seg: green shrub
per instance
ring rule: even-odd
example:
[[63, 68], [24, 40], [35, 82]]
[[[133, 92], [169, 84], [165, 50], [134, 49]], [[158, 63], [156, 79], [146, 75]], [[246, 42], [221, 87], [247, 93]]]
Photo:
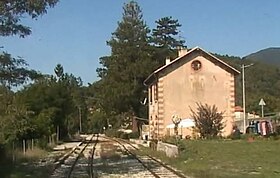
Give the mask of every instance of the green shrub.
[[191, 116], [194, 120], [196, 129], [197, 129], [198, 133], [200, 133], [201, 137], [206, 139], [210, 139], [214, 138], [215, 139], [222, 131], [225, 126], [224, 122], [223, 121], [223, 112], [218, 112], [218, 108], [215, 105], [211, 106], [207, 104], [196, 103], [197, 105], [197, 110], [195, 111], [191, 108], [190, 107], [191, 112]]
[[230, 138], [234, 140], [239, 139], [241, 139], [241, 134], [240, 130], [236, 127], [235, 126], [233, 132], [230, 137]]
[[129, 139], [129, 134], [127, 133], [121, 132], [123, 133], [121, 133], [119, 138], [125, 139]]
[[109, 129], [105, 131], [105, 135], [109, 137], [119, 137], [120, 134], [119, 131], [118, 131], [114, 129]]
[[134, 138], [135, 139], [139, 138], [140, 135], [139, 132], [131, 132], [133, 133], [129, 133], [129, 138]]
[[280, 125], [278, 125], [277, 127], [276, 125], [275, 132], [278, 136], [279, 134], [280, 136]]
[[177, 144], [179, 153], [185, 152], [187, 149], [187, 145], [185, 140], [179, 140]]
[[178, 153], [183, 152], [185, 151], [187, 147], [186, 144], [186, 140], [181, 139], [175, 136], [167, 136], [163, 138], [162, 141], [166, 143], [172, 144], [178, 146], [178, 150], [180, 152]]
[[37, 143], [39, 148], [46, 149], [50, 148], [49, 147], [47, 139], [38, 139], [38, 142]]
[[150, 147], [152, 150], [156, 150], [157, 146], [158, 140], [154, 139], [152, 140], [150, 140]]
[[163, 142], [172, 144], [177, 145], [178, 140], [179, 139], [175, 137], [177, 136], [166, 136], [162, 138], [162, 140]]

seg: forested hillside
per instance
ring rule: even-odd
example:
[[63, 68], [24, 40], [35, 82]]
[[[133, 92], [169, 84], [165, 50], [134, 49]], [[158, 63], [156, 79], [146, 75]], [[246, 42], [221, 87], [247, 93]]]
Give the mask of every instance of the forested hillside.
[[251, 60], [265, 63], [273, 65], [280, 66], [280, 48], [278, 47], [270, 47], [272, 48], [263, 49], [257, 52], [251, 54], [245, 57], [243, 57], [247, 60]]
[[[253, 63], [253, 65], [245, 69], [246, 106], [247, 112], [255, 112], [260, 114], [261, 110], [260, 106], [258, 105], [261, 98], [265, 99], [266, 105], [264, 108], [265, 113], [276, 112], [280, 111], [280, 71], [278, 66], [270, 63], [269, 62], [265, 63], [264, 61], [258, 61], [253, 58], [248, 59], [237, 57], [230, 56], [226, 55], [220, 55], [216, 54], [216, 56], [233, 66], [241, 72], [242, 72], [241, 67], [242, 64], [248, 65]], [[242, 73], [236, 78], [236, 104], [242, 106]]]

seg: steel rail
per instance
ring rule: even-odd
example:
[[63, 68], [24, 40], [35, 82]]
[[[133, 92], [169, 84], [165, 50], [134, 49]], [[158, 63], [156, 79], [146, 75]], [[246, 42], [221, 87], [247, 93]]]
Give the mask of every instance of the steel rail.
[[97, 134], [97, 136], [91, 152], [91, 156], [89, 162], [89, 177], [91, 178], [95, 178], [96, 177], [93, 171], [93, 165], [94, 155], [96, 148], [96, 146], [98, 142], [99, 134]]
[[[162, 177], [160, 176], [154, 171], [145, 164], [136, 154], [131, 152], [121, 141], [128, 144], [136, 150], [139, 150], [139, 148], [138, 148], [133, 145], [128, 141], [121, 139], [116, 139], [108, 137], [105, 138], [110, 139], [118, 143], [124, 148], [126, 152], [132, 156], [145, 168], [155, 177], [158, 178]], [[174, 169], [170, 167], [164, 163], [149, 155], [145, 154], [145, 155], [153, 161], [165, 168], [172, 173], [181, 178], [187, 178], [186, 176]]]
[[77, 162], [84, 151], [89, 144], [92, 140], [95, 135], [93, 135], [88, 142], [87, 140], [82, 143], [86, 143], [86, 144], [80, 152], [71, 166], [71, 167], [67, 175], [67, 178], [70, 178], [73, 171]]
[[[147, 154], [145, 156], [149, 157], [149, 158], [158, 163], [162, 166], [166, 168], [168, 170], [175, 174], [179, 177], [182, 178], [186, 178], [186, 176], [174, 169], [164, 163], [153, 157]], [[132, 147], [137, 150], [140, 150], [128, 141], [122, 139], [122, 141], [128, 144]]]

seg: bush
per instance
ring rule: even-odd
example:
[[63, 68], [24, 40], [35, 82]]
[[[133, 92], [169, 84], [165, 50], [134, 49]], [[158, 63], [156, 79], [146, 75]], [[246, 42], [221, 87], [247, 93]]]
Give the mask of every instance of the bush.
[[139, 132], [133, 132], [129, 134], [129, 138], [131, 138], [138, 139], [140, 135]]
[[175, 136], [167, 136], [165, 137], [164, 137], [162, 141], [166, 143], [172, 144], [178, 146], [178, 149], [179, 153], [185, 151], [187, 147], [186, 146], [186, 141]]
[[162, 140], [163, 142], [172, 144], [177, 145], [178, 139], [177, 140], [176, 136], [165, 136]]
[[44, 149], [48, 148], [48, 141], [45, 139], [39, 139], [38, 142], [38, 147]]
[[129, 139], [129, 134], [127, 133], [121, 132], [120, 137], [118, 138], [125, 139]]
[[275, 129], [275, 131], [276, 135], [280, 135], [280, 125], [277, 125]]
[[5, 157], [5, 153], [4, 144], [3, 146], [0, 142], [0, 161], [1, 163], [1, 159]]
[[150, 140], [150, 147], [152, 150], [156, 150], [157, 148], [157, 146], [158, 140], [152, 139], [154, 140]]
[[233, 131], [230, 137], [231, 139], [236, 140], [237, 139], [241, 139], [241, 133], [239, 129], [235, 126], [234, 125]]
[[109, 129], [105, 131], [105, 135], [109, 137], [120, 137], [120, 132], [114, 129]]
[[205, 139], [213, 138], [217, 137], [221, 132], [225, 125], [223, 122], [223, 112], [218, 112], [218, 108], [215, 105], [211, 106], [207, 104], [196, 103], [197, 105], [197, 111], [194, 111], [191, 107], [191, 117], [194, 119], [196, 128], [197, 130], [200, 134], [202, 138], [207, 138]]

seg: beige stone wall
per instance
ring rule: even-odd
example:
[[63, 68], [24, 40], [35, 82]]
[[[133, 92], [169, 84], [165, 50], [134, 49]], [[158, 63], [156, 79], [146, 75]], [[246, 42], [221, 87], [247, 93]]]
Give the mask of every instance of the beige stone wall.
[[[234, 121], [234, 75], [228, 72], [204, 57], [204, 56], [198, 55], [192, 56], [192, 60], [185, 63], [182, 62], [188, 60], [182, 60], [181, 64], [170, 67], [159, 79], [161, 82], [161, 87], [163, 88], [162, 95], [163, 105], [161, 109], [164, 129], [161, 131], [165, 133], [167, 132], [166, 127], [167, 125], [172, 124], [172, 115], [176, 114], [183, 118], [190, 118], [191, 114], [190, 109], [196, 110], [196, 102], [200, 102], [203, 104], [216, 105], [221, 112], [225, 110], [224, 117], [224, 122], [226, 123], [226, 127], [224, 130], [224, 135], [230, 135], [232, 128], [232, 124]], [[202, 68], [198, 71], [194, 71], [191, 67], [191, 63], [195, 60], [199, 60], [202, 64]]]

